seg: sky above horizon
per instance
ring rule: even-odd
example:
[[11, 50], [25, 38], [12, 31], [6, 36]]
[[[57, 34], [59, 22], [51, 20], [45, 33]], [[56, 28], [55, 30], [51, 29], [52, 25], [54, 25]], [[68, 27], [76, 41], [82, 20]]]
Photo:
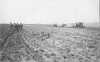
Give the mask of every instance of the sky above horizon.
[[63, 23], [77, 22], [80, 21], [86, 23], [94, 22], [98, 22], [99, 20], [99, 0], [0, 0], [0, 23], [4, 22], [4, 23], [12, 21], [13, 22], [22, 22], [27, 24], [28, 22], [28, 24], [37, 23], [47, 24], [58, 23], [58, 24]]

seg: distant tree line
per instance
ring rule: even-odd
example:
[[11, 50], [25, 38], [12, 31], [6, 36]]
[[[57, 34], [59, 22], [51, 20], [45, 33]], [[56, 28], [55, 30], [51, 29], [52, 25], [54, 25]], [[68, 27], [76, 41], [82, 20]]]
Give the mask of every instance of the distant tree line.
[[67, 25], [68, 24], [63, 24], [59, 26], [60, 25], [54, 24], [53, 27], [66, 27]]
[[[71, 26], [69, 27], [76, 28], [85, 28], [85, 26], [83, 22], [79, 22], [75, 23]], [[67, 24], [63, 24], [59, 26], [60, 25], [54, 24], [53, 27], [68, 27]]]

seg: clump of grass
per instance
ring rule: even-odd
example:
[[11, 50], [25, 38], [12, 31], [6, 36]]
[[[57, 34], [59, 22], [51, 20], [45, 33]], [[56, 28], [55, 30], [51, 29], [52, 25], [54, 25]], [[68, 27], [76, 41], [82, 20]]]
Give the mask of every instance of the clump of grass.
[[23, 28], [23, 24], [19, 23], [21, 24], [15, 23], [14, 24], [10, 24], [10, 28], [16, 30], [14, 31], [20, 32]]
[[[14, 24], [2, 24], [0, 25], [0, 38], [2, 41], [0, 41], [0, 52], [2, 53], [0, 54], [0, 61], [2, 61], [3, 62], [4, 61], [5, 62], [5, 60], [10, 61], [10, 62], [16, 62], [16, 61], [18, 62], [20, 60], [17, 58], [21, 56], [19, 54], [20, 52], [18, 52], [18, 54], [15, 53], [16, 51], [20, 50], [20, 45], [22, 45], [23, 40], [22, 40], [22, 37], [21, 37], [20, 33], [18, 33], [22, 31], [23, 28], [23, 24], [15, 24], [15, 23]], [[16, 54], [13, 57], [12, 54]], [[16, 60], [15, 59], [16, 58]], [[19, 55], [19, 56], [18, 55]], [[18, 56], [18, 57], [17, 56]], [[17, 60], [18, 60], [18, 61]]]

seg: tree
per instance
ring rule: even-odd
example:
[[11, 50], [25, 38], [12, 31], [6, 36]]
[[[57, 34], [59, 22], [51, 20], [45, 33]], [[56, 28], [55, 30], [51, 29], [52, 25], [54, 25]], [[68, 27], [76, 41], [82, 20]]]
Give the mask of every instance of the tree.
[[66, 25], [67, 24], [62, 24], [62, 26], [60, 27], [65, 27]]
[[57, 27], [57, 24], [52, 25], [55, 27]]
[[77, 22], [79, 23], [74, 23], [76, 24], [72, 27], [79, 28], [84, 28], [85, 27], [83, 23], [81, 22]]

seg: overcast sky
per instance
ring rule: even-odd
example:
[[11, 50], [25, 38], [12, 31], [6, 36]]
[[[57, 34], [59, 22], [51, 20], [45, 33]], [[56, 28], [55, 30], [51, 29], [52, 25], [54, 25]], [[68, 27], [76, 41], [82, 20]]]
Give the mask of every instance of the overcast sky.
[[22, 21], [24, 23], [44, 23], [42, 24], [49, 23], [47, 24], [52, 23], [65, 23], [74, 22], [81, 21], [86, 23], [89, 22], [98, 22], [99, 20], [99, 0], [0, 0], [0, 23], [2, 22], [17, 21]]

